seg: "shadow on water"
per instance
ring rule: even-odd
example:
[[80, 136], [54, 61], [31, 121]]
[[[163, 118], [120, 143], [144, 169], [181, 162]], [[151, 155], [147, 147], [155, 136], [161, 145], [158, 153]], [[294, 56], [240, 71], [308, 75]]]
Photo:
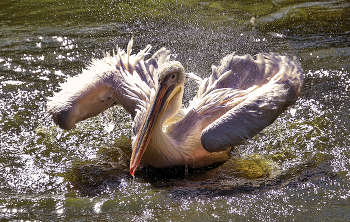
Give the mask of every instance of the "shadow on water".
[[262, 191], [273, 190], [284, 188], [292, 189], [301, 187], [303, 183], [308, 182], [316, 183], [326, 178], [335, 179], [338, 175], [334, 173], [331, 165], [332, 155], [317, 155], [305, 162], [297, 165], [284, 171], [280, 171], [273, 176], [265, 164], [250, 158], [232, 158], [228, 161], [224, 163], [212, 165], [202, 168], [197, 169], [184, 167], [174, 167], [162, 169], [147, 166], [136, 171], [134, 179], [129, 173], [129, 160], [127, 155], [118, 147], [116, 148], [104, 148], [97, 159], [83, 162], [75, 162], [72, 167], [62, 174], [68, 182], [72, 185], [72, 189], [78, 192], [81, 196], [94, 197], [108, 193], [112, 190], [119, 190], [124, 188], [120, 184], [128, 180], [131, 187], [137, 185], [134, 183], [149, 183], [153, 188], [167, 190], [167, 193], [170, 197], [183, 198], [191, 197], [208, 198], [220, 196], [234, 196], [238, 194], [254, 194]]

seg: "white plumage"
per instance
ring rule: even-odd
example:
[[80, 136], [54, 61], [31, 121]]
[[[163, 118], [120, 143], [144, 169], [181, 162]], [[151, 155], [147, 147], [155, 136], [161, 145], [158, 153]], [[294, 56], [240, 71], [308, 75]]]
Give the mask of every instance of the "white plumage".
[[[272, 53], [256, 55], [255, 59], [249, 55], [238, 56], [233, 53], [222, 59], [218, 67], [213, 66], [211, 76], [203, 79], [191, 73], [185, 74], [182, 65], [178, 62], [170, 61], [170, 52], [164, 48], [160, 49], [148, 60], [144, 59], [151, 49], [150, 45], [135, 55], [131, 55], [132, 39], [126, 53], [117, 48], [117, 54], [107, 55], [102, 60], [93, 60], [90, 66], [79, 75], [68, 79], [66, 83], [61, 85], [62, 90], [49, 99], [47, 109], [52, 115], [54, 122], [64, 129], [72, 129], [77, 122], [93, 116], [116, 104], [122, 105], [131, 115], [134, 120], [133, 129], [133, 153], [130, 165], [132, 176], [139, 164], [157, 167], [166, 167], [184, 165], [191, 167], [202, 167], [213, 163], [225, 161], [228, 157], [227, 151], [231, 147], [242, 144], [246, 139], [251, 138], [275, 120], [281, 112], [294, 103], [301, 93], [303, 79], [301, 65], [294, 59]], [[181, 108], [185, 78], [186, 74], [198, 83], [198, 92], [186, 109]]]

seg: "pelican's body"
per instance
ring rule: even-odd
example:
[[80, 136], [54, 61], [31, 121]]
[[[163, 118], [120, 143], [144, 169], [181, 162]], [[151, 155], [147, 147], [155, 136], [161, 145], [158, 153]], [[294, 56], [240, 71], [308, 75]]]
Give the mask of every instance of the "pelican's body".
[[[121, 104], [131, 115], [134, 120], [133, 129], [133, 147], [129, 173], [133, 175], [139, 165], [148, 165], [161, 168], [166, 167], [186, 165], [190, 167], [201, 167], [211, 164], [225, 161], [228, 157], [228, 151], [230, 147], [242, 144], [275, 120], [282, 111], [295, 102], [300, 95], [303, 81], [302, 71], [298, 62], [275, 54], [258, 54], [255, 61], [250, 55], [242, 56], [228, 55], [221, 62], [220, 67], [213, 67], [213, 74], [208, 78], [202, 79], [190, 73], [186, 74], [180, 62], [170, 61], [170, 52], [164, 48], [159, 50], [149, 60], [144, 60], [144, 56], [150, 51], [150, 45], [136, 55], [131, 55], [132, 40], [126, 54], [117, 48], [117, 55], [107, 56], [103, 59], [93, 61], [91, 66], [80, 75], [72, 78], [62, 85], [62, 91], [54, 95], [48, 102], [48, 110], [52, 115], [55, 122], [62, 128], [67, 130], [73, 128], [77, 122], [96, 115], [111, 106]], [[196, 80], [199, 86], [197, 94], [190, 105], [185, 109], [181, 108], [185, 79], [186, 75]]]

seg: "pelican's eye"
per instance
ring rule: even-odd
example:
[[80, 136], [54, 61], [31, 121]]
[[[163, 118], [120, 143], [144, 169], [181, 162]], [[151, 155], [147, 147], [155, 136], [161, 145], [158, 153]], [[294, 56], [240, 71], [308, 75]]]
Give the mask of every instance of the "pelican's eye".
[[173, 80], [175, 78], [175, 74], [173, 74], [172, 77]]

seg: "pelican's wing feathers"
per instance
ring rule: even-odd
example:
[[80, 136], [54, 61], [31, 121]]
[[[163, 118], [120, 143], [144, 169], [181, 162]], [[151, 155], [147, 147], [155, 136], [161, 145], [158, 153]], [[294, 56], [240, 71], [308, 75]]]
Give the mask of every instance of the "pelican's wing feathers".
[[164, 48], [160, 49], [148, 60], [143, 59], [149, 52], [152, 46], [148, 46], [136, 54], [131, 54], [131, 48], [134, 40], [130, 40], [126, 53], [118, 48], [116, 54], [113, 50], [113, 55], [107, 54], [104, 58], [97, 60], [92, 60], [90, 66], [83, 70], [81, 74], [68, 78], [66, 82], [61, 85], [61, 91], [54, 94], [54, 96], [48, 99], [47, 108], [48, 112], [52, 115], [54, 122], [64, 129], [68, 130], [74, 128], [76, 123], [98, 114], [102, 112], [108, 108], [117, 104], [121, 104], [134, 118], [139, 118], [140, 113], [148, 108], [152, 92], [158, 84], [158, 79], [157, 68], [163, 63], [169, 60], [170, 56], [170, 52]]
[[251, 55], [239, 56], [232, 54], [222, 59], [220, 66], [217, 67], [213, 66], [213, 71], [211, 76], [201, 81], [198, 92], [187, 111], [187, 118], [196, 119], [202, 119], [200, 128], [202, 128], [201, 141], [202, 145], [207, 151], [214, 152], [226, 150], [231, 147], [242, 144], [249, 138], [251, 138], [267, 126], [274, 122], [278, 115], [295, 102], [300, 95], [303, 81], [302, 70], [299, 63], [296, 59], [290, 59], [285, 56], [270, 53], [268, 54], [257, 54], [255, 60]]

